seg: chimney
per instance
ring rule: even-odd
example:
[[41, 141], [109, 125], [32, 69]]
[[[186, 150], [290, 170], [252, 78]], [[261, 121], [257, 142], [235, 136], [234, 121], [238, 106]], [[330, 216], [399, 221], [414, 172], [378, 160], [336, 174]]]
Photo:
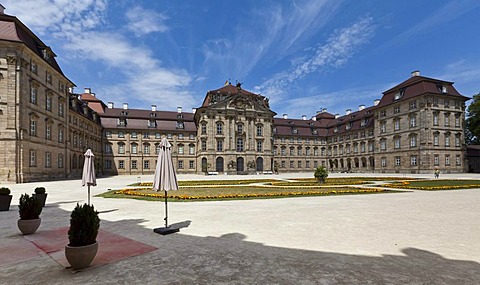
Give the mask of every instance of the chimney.
[[346, 111], [346, 115], [349, 115], [351, 113], [351, 109], [347, 109]]
[[123, 103], [123, 108], [124, 110], [128, 110], [128, 103]]
[[0, 15], [3, 15], [4, 13], [5, 8], [1, 3], [0, 5]]
[[306, 115], [302, 115], [302, 120], [307, 120], [307, 116]]
[[[69, 93], [73, 93], [74, 91], [74, 87], [69, 87], [68, 89]], [[0, 5], [1, 5], [1, 4], [0, 3]]]
[[335, 119], [338, 119], [339, 118], [339, 114], [337, 114], [339, 113], [335, 114]]
[[323, 108], [322, 111], [322, 113], [325, 113], [327, 110], [327, 108]]
[[114, 103], [112, 102], [108, 102], [108, 107], [109, 109], [113, 109], [114, 107]]
[[89, 87], [85, 87], [84, 90], [85, 95], [86, 94], [90, 94], [91, 92], [91, 88]]
[[380, 99], [375, 99], [373, 105], [376, 106], [380, 103]]
[[157, 106], [155, 105], [151, 105], [151, 111], [153, 112], [157, 111]]
[[192, 108], [192, 113], [195, 114], [196, 112], [196, 108]]
[[288, 119], [288, 114], [283, 114], [283, 119]]
[[365, 109], [365, 105], [359, 105], [358, 110], [361, 111]]
[[411, 76], [414, 77], [416, 76], [420, 76], [420, 71], [416, 70], [412, 72], [411, 71]]
[[182, 107], [177, 107], [177, 113], [182, 113]]
[[312, 116], [311, 120], [316, 121], [317, 120], [316, 116]]

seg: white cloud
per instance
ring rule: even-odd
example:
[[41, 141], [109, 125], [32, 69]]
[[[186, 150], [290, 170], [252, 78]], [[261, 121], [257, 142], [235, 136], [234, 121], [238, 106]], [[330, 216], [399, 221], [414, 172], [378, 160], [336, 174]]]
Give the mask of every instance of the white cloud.
[[126, 16], [129, 22], [128, 25], [128, 29], [135, 33], [136, 36], [142, 36], [150, 33], [159, 32], [165, 32], [170, 30], [164, 22], [169, 18], [166, 15], [142, 8], [137, 6], [127, 11]]
[[254, 87], [255, 91], [271, 98], [275, 102], [281, 100], [283, 91], [287, 86], [309, 74], [328, 68], [338, 68], [346, 64], [351, 57], [356, 53], [358, 48], [369, 41], [374, 36], [374, 26], [372, 18], [368, 17], [360, 20], [349, 27], [337, 30], [329, 37], [326, 44], [321, 45], [314, 49], [313, 54], [294, 61], [293, 65], [289, 70], [276, 74], [259, 86]]

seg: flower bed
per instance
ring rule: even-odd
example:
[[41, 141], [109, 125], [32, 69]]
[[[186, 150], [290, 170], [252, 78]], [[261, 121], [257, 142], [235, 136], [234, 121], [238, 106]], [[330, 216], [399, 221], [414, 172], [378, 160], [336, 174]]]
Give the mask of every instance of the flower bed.
[[[179, 186], [193, 186], [214, 185], [239, 185], [255, 183], [265, 183], [277, 181], [279, 181], [275, 179], [249, 179], [245, 180], [204, 180], [180, 181], [178, 182]], [[153, 186], [153, 182], [141, 182], [143, 183], [138, 183], [132, 184], [132, 186], [151, 187]]]
[[480, 180], [424, 180], [422, 181], [406, 181], [381, 185], [381, 187], [393, 188], [404, 189], [425, 190], [429, 191], [436, 190], [452, 190], [459, 189], [480, 188]]

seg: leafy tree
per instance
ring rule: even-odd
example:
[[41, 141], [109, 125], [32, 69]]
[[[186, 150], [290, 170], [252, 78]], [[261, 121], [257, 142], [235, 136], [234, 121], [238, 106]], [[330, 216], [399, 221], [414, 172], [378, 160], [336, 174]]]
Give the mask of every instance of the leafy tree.
[[466, 130], [466, 138], [467, 144], [480, 144], [480, 93], [473, 96], [473, 101], [467, 109]]
[[314, 176], [318, 181], [319, 183], [323, 184], [328, 176], [328, 172], [325, 167], [321, 166], [320, 166], [315, 169]]

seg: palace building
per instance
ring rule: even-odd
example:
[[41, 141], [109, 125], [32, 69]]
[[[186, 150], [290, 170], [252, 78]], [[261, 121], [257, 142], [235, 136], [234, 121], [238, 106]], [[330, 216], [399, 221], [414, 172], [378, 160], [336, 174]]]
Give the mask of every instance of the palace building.
[[368, 107], [362, 105], [356, 110], [347, 109], [343, 115], [328, 113], [325, 108], [309, 118], [292, 119], [286, 114], [280, 117], [271, 109], [267, 98], [243, 89], [241, 84], [233, 85], [228, 83], [219, 89], [208, 91], [202, 104], [195, 110], [186, 113], [180, 106], [176, 111], [157, 110], [155, 104], [149, 109], [130, 109], [127, 102], [116, 108], [112, 102], [104, 103], [87, 87], [81, 95], [73, 93], [75, 84], [64, 75], [55, 58], [55, 53], [14, 16], [6, 15], [0, 6], [0, 181], [20, 183], [24, 182], [81, 177], [84, 151], [90, 147], [95, 155], [96, 171], [101, 175], [150, 174], [154, 172], [161, 138], [166, 137], [173, 146], [172, 155], [178, 173], [243, 174], [250, 173], [267, 174], [279, 172], [312, 172], [317, 166], [323, 166], [332, 172], [433, 173], [435, 168], [445, 172], [466, 172], [464, 132], [465, 124], [465, 102], [470, 99], [459, 94], [452, 82], [421, 76], [417, 70], [406, 80], [384, 92], [381, 98]]

